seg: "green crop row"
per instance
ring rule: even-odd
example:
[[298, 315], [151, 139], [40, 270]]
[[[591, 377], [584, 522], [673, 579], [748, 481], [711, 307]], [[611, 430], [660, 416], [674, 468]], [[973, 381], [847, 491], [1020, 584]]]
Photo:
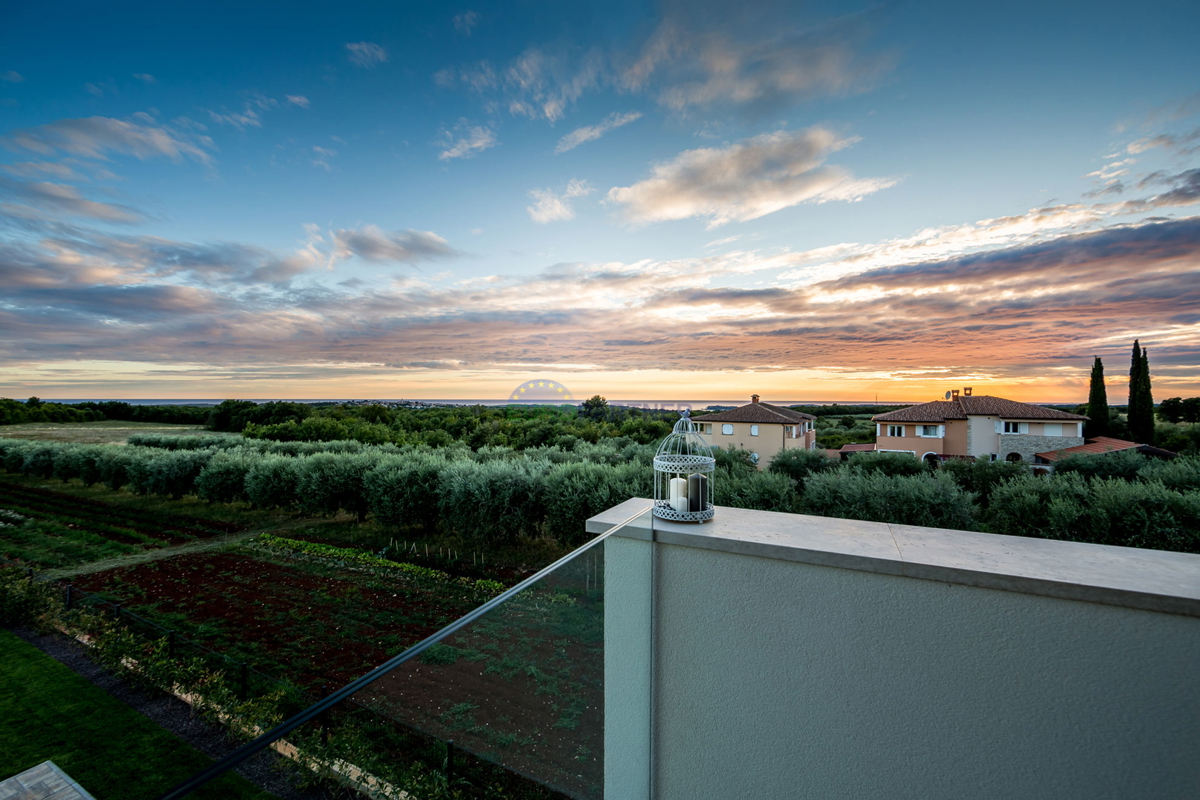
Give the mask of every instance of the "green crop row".
[[456, 578], [443, 571], [403, 562], [396, 562], [359, 550], [285, 538], [265, 533], [257, 536], [253, 543], [271, 550], [298, 553], [323, 559], [336, 560], [405, 574], [442, 583], [457, 583], [482, 594], [495, 595], [507, 588], [501, 582], [487, 579]]

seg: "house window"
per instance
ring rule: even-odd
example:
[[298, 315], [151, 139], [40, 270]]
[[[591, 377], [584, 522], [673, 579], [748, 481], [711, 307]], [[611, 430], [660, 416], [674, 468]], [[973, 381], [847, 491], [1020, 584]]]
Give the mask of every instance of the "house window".
[[936, 425], [923, 425], [921, 428], [921, 436], [925, 437], [938, 438], [940, 437], [940, 426]]
[[750, 436], [759, 436], [759, 425], [750, 425]]
[[888, 425], [888, 437], [904, 437], [904, 425]]
[[722, 434], [727, 435], [733, 435], [733, 424], [722, 424]]
[[1016, 434], [1020, 433], [1020, 423], [1005, 421], [1003, 424], [1003, 432], [1006, 434]]
[[1043, 434], [1046, 436], [1058, 437], [1063, 435], [1063, 425], [1060, 423], [1045, 423]]

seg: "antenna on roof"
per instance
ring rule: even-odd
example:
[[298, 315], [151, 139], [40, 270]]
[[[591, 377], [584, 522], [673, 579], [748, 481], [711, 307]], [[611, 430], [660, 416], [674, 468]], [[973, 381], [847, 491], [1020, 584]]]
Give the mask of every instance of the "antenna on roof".
[[952, 392], [950, 391], [946, 391], [944, 395], [944, 399], [946, 400], [950, 400], [952, 396]]

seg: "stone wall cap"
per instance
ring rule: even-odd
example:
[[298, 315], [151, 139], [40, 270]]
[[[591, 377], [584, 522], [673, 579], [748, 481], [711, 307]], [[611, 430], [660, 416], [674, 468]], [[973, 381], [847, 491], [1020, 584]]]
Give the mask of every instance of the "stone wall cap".
[[[1200, 555], [1163, 551], [782, 513], [718, 507], [715, 519], [702, 525], [653, 520], [653, 534], [648, 513], [614, 535], [675, 545], [723, 551], [741, 555], [784, 560], [1154, 611], [1200, 617]], [[636, 497], [587, 520], [587, 532], [598, 535], [652, 503]]]

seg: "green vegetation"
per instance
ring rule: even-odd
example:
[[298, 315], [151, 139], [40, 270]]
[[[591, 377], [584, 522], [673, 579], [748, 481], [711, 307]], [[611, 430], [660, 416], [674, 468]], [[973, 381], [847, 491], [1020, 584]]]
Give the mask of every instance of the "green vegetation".
[[43, 403], [38, 397], [30, 397], [24, 404], [7, 398], [0, 398], [0, 425], [8, 425], [26, 423], [80, 423], [104, 419], [103, 415], [87, 410], [81, 410], [65, 405], [54, 403]]
[[1138, 443], [1155, 444], [1154, 411], [1147, 351], [1139, 346], [1139, 341], [1134, 341], [1129, 378], [1128, 424], [1131, 437]]
[[[48, 759], [53, 761], [99, 800], [153, 798], [212, 763], [210, 759], [67, 668], [6, 631], [0, 630], [0, 771], [5, 776], [16, 774]], [[266, 798], [270, 797], [237, 775], [226, 775], [193, 794], [198, 798]]]
[[1086, 409], [1083, 413], [1090, 418], [1085, 424], [1085, 437], [1109, 436], [1110, 410], [1107, 399], [1106, 387], [1104, 381], [1103, 365], [1100, 358], [1096, 357], [1091, 371], [1089, 389], [1089, 397]]

